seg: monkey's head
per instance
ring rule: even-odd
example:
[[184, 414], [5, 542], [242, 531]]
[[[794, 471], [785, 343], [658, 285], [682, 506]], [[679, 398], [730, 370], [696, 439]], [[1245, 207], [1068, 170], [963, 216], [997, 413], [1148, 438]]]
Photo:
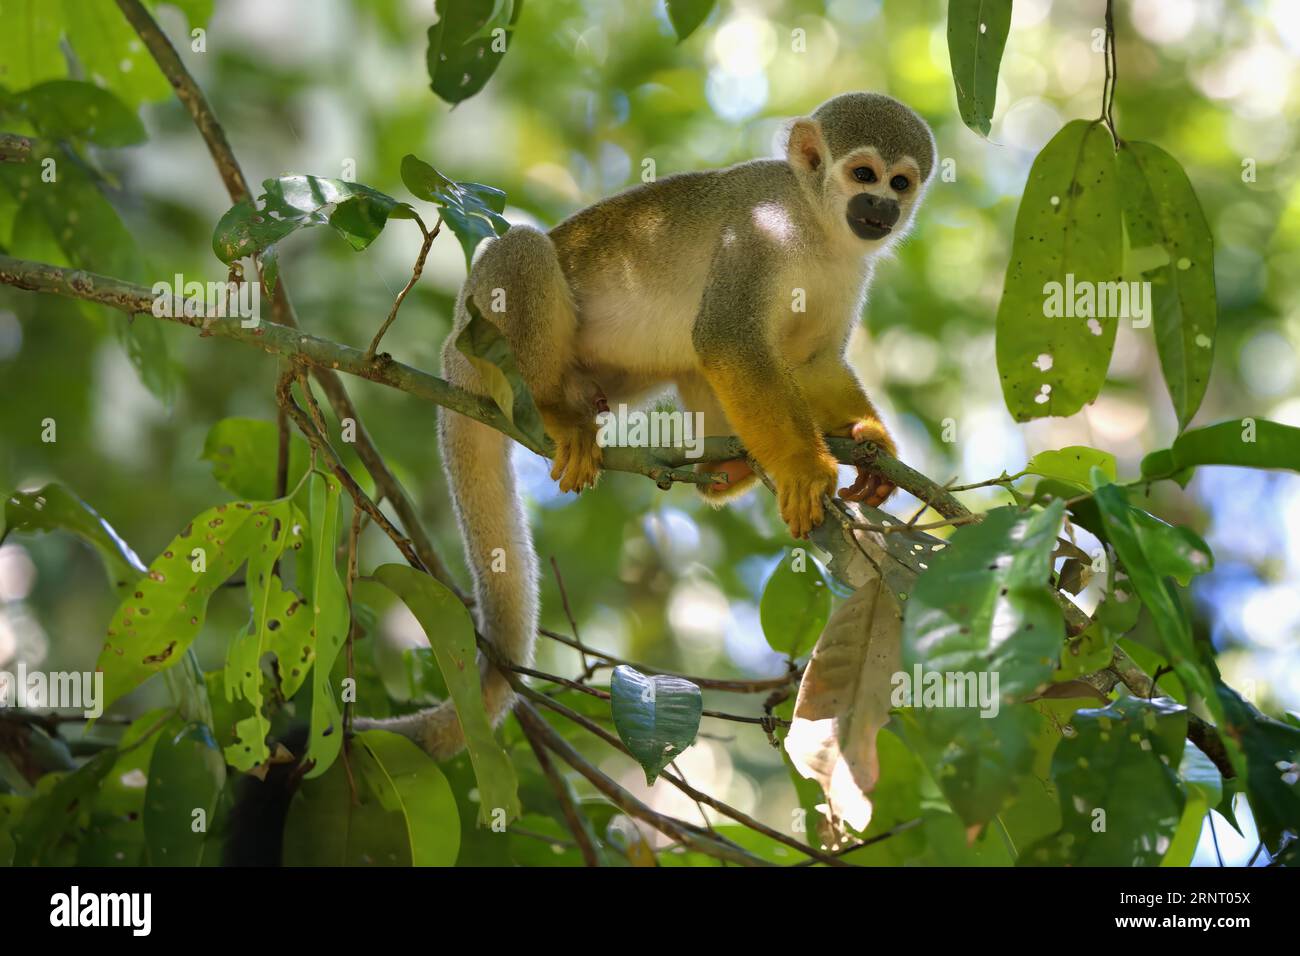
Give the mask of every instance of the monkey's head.
[[817, 108], [810, 117], [798, 119], [791, 128], [787, 150], [788, 161], [819, 202], [827, 226], [870, 252], [905, 233], [937, 161], [934, 137], [926, 122], [910, 108], [886, 95], [874, 93], [848, 93], [834, 97]]

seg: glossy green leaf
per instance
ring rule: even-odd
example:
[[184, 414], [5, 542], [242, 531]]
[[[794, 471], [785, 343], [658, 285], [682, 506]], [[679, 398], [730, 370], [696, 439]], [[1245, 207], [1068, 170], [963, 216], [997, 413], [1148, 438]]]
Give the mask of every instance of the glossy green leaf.
[[142, 142], [148, 138], [145, 129], [137, 114], [109, 91], [90, 83], [72, 80], [54, 80], [39, 84], [14, 95], [5, 106], [4, 112], [12, 111], [28, 121], [44, 136], [54, 139], [81, 139], [102, 147], [122, 147]]
[[707, 18], [716, 4], [716, 0], [667, 0], [666, 6], [669, 20], [680, 43], [693, 33]]
[[419, 199], [436, 204], [443, 219], [461, 244], [468, 268], [477, 245], [484, 239], [503, 234], [509, 229], [509, 222], [501, 215], [505, 207], [505, 192], [479, 183], [454, 181], [412, 154], [407, 154], [401, 161], [401, 177], [408, 190]]
[[645, 772], [647, 784], [652, 784], [665, 767], [693, 743], [698, 733], [702, 710], [702, 695], [699, 686], [682, 678], [663, 675], [644, 675], [627, 665], [619, 665], [613, 670], [610, 684], [612, 716], [619, 736]]
[[480, 793], [479, 823], [492, 822], [495, 811], [504, 810], [507, 822], [518, 817], [520, 810], [515, 773], [509, 759], [493, 735], [481, 695], [473, 621], [464, 605], [450, 590], [430, 576], [403, 565], [387, 564], [375, 569], [371, 577], [399, 596], [420, 623], [430, 643], [455, 706], [475, 772]]
[[1202, 401], [1212, 366], [1217, 315], [1212, 234], [1186, 173], [1172, 156], [1150, 143], [1125, 142], [1117, 155], [1117, 167], [1129, 244], [1136, 250], [1155, 248], [1161, 251], [1156, 264], [1140, 272], [1142, 280], [1149, 282], [1156, 343], [1164, 377], [1181, 429], [1186, 428]]
[[1012, 0], [948, 0], [947, 42], [960, 115], [967, 126], [983, 136], [988, 136], [995, 105], [999, 69], [1010, 26]]
[[1028, 848], [1019, 860], [1024, 865], [1122, 866], [1157, 865], [1166, 852], [1184, 814], [1185, 798], [1174, 768], [1179, 764], [1187, 723], [1187, 710], [1166, 698], [1151, 700], [1127, 697], [1104, 708], [1079, 710], [1070, 721], [1075, 734], [1060, 741], [1052, 761], [1053, 777], [1058, 788], [1062, 830]]
[[1033, 163], [1017, 215], [1012, 250], [996, 324], [997, 364], [1007, 408], [1017, 421], [1072, 414], [1095, 399], [1107, 374], [1118, 322], [1109, 302], [1122, 271], [1122, 231], [1113, 142], [1102, 123], [1078, 120], [1068, 123], [1044, 148]]
[[314, 764], [305, 776], [311, 778], [323, 775], [337, 757], [343, 744], [343, 724], [340, 706], [341, 690], [333, 685], [331, 675], [334, 663], [347, 638], [350, 622], [347, 596], [335, 562], [335, 553], [338, 542], [338, 521], [341, 486], [335, 477], [314, 473], [309, 479], [310, 509], [310, 544], [312, 551], [312, 577], [307, 609], [311, 623], [310, 636], [315, 648], [315, 660], [312, 666], [312, 702], [310, 736], [306, 757]]
[[167, 546], [122, 601], [112, 618], [96, 667], [104, 672], [105, 708], [151, 676], [178, 662], [201, 629], [210, 596], [246, 559], [266, 533], [270, 519], [266, 504], [239, 502], [217, 506], [200, 514]]
[[1204, 696], [1212, 695], [1212, 663], [1207, 670], [1208, 648], [1197, 648], [1183, 608], [1165, 579], [1172, 576], [1185, 586], [1193, 576], [1211, 569], [1213, 561], [1207, 545], [1187, 529], [1174, 527], [1128, 504], [1126, 495], [1118, 485], [1106, 484], [1098, 488], [1094, 496], [1100, 508], [1107, 534], [1144, 606], [1150, 611], [1166, 657], [1187, 686]]
[[429, 28], [426, 62], [433, 92], [445, 101], [454, 105], [480, 92], [504, 56], [523, 5], [522, 0], [436, 0], [437, 21]]
[[377, 772], [370, 779], [371, 790], [378, 795], [386, 810], [400, 812], [406, 824], [412, 862], [416, 866], [453, 866], [459, 853], [460, 823], [455, 798], [447, 779], [434, 761], [407, 738], [381, 730], [368, 730], [356, 736], [374, 762], [363, 765], [363, 773], [372, 768]]
[[1248, 418], [1241, 421], [1228, 421], [1185, 432], [1176, 439], [1171, 448], [1153, 452], [1142, 459], [1141, 468], [1144, 477], [1170, 477], [1198, 465], [1230, 465], [1259, 468], [1278, 468], [1300, 471], [1300, 428], [1261, 419]]
[[146, 841], [143, 819], [149, 769], [154, 749], [163, 733], [160, 726], [172, 711], [168, 708], [155, 708], [137, 717], [125, 731], [117, 744], [117, 759], [100, 784], [90, 804], [86, 838], [78, 844], [77, 866], [144, 866]]
[[[945, 548], [933, 556], [904, 607], [903, 668], [968, 675], [988, 674], [998, 676], [998, 692], [1003, 699], [1016, 699], [1033, 691], [1049, 680], [1059, 656], [1064, 635], [1064, 621], [1047, 582], [1052, 567], [1051, 556], [1064, 514], [1063, 502], [1056, 501], [1041, 511], [1022, 512], [1011, 506], [994, 509], [980, 522], [958, 528]], [[920, 689], [913, 688], [913, 693], [919, 701]]]
[[825, 573], [817, 559], [802, 549], [796, 549], [796, 554], [783, 556], [765, 582], [760, 603], [760, 621], [769, 647], [793, 659], [810, 651], [830, 616], [832, 600]]
[[88, 504], [64, 486], [50, 482], [35, 492], [15, 492], [5, 501], [3, 535], [7, 537], [11, 532], [36, 533], [62, 530], [72, 532], [89, 542], [103, 558], [111, 584], [120, 592], [125, 592], [147, 570], [135, 553], [110, 525]]
[[202, 862], [219, 797], [226, 778], [225, 763], [208, 727], [198, 723], [182, 724], [178, 722], [164, 729], [153, 750], [143, 811], [143, 822], [150, 863], [157, 866], [197, 866]]
[[390, 218], [414, 218], [415, 212], [410, 206], [368, 186], [354, 182], [304, 175], [290, 175], [263, 181], [264, 192], [256, 204], [246, 200], [235, 205], [222, 216], [213, 234], [213, 252], [224, 262], [229, 263], [260, 252], [300, 229], [323, 224], [331, 225], [355, 250], [365, 249], [380, 233]]
[[1089, 477], [1092, 467], [1099, 467], [1111, 482], [1116, 479], [1116, 460], [1112, 454], [1085, 446], [1069, 446], [1063, 449], [1040, 452], [1031, 457], [1024, 470], [1029, 474], [1071, 483], [1083, 489], [1091, 489]]

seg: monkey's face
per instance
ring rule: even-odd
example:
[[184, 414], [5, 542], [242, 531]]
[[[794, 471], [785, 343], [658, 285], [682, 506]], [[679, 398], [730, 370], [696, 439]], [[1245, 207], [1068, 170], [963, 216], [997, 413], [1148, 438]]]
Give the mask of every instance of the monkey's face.
[[823, 192], [828, 204], [856, 239], [877, 246], [906, 231], [923, 185], [921, 170], [916, 160], [908, 154], [888, 160], [874, 147], [865, 147], [854, 151], [832, 166]]

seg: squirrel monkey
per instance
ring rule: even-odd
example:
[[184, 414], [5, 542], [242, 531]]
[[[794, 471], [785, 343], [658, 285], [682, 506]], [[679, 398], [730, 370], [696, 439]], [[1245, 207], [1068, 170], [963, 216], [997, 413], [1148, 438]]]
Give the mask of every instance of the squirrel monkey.
[[[443, 375], [458, 386], [485, 395], [478, 374], [453, 343], [468, 319], [467, 297], [504, 333], [556, 448], [551, 475], [565, 492], [594, 485], [602, 462], [595, 417], [601, 401], [632, 403], [658, 387], [675, 384], [684, 411], [702, 412], [706, 435], [737, 434], [776, 484], [780, 515], [797, 538], [823, 521], [822, 497], [836, 489], [837, 467], [822, 436], [847, 436], [896, 448], [843, 353], [863, 305], [875, 258], [906, 232], [935, 164], [935, 143], [928, 125], [909, 108], [884, 94], [850, 93], [832, 98], [790, 127], [785, 159], [746, 162], [725, 169], [677, 175], [627, 190], [577, 213], [547, 233], [518, 224], [483, 249], [463, 287], [443, 356]], [[440, 413], [441, 452], [472, 571], [478, 628], [510, 661], [530, 665], [538, 622], [538, 569], [527, 520], [510, 465], [511, 440], [485, 425], [444, 409]], [[454, 709], [449, 702], [429, 711], [367, 724], [405, 733], [436, 757], [451, 756], [464, 744]], [[745, 491], [756, 479], [743, 461], [699, 463], [696, 470], [725, 473], [730, 480], [701, 489], [715, 504]], [[504, 676], [483, 664], [485, 708], [496, 723], [510, 707], [512, 695]], [[841, 497], [879, 504], [894, 490], [890, 483], [864, 469]]]

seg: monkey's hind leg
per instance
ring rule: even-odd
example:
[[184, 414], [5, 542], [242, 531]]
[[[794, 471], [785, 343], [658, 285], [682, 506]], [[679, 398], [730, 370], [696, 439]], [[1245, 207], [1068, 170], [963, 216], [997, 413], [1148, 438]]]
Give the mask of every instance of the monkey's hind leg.
[[555, 247], [547, 235], [531, 227], [515, 225], [487, 247], [474, 266], [465, 288], [482, 315], [503, 331], [521, 373], [537, 405], [546, 432], [557, 447], [550, 476], [559, 482], [562, 491], [578, 491], [597, 482], [601, 459], [594, 414], [602, 394], [596, 382], [576, 360], [577, 316], [570, 288], [562, 270]]
[[[712, 506], [719, 507], [745, 494], [756, 484], [757, 478], [745, 458], [697, 462], [694, 467], [696, 474], [709, 473], [726, 475], [727, 481], [695, 486], [698, 493]], [[700, 376], [685, 376], [678, 379], [676, 384], [686, 414], [697, 413], [703, 416], [703, 437], [731, 436], [735, 430], [729, 423], [722, 407], [707, 384]]]

